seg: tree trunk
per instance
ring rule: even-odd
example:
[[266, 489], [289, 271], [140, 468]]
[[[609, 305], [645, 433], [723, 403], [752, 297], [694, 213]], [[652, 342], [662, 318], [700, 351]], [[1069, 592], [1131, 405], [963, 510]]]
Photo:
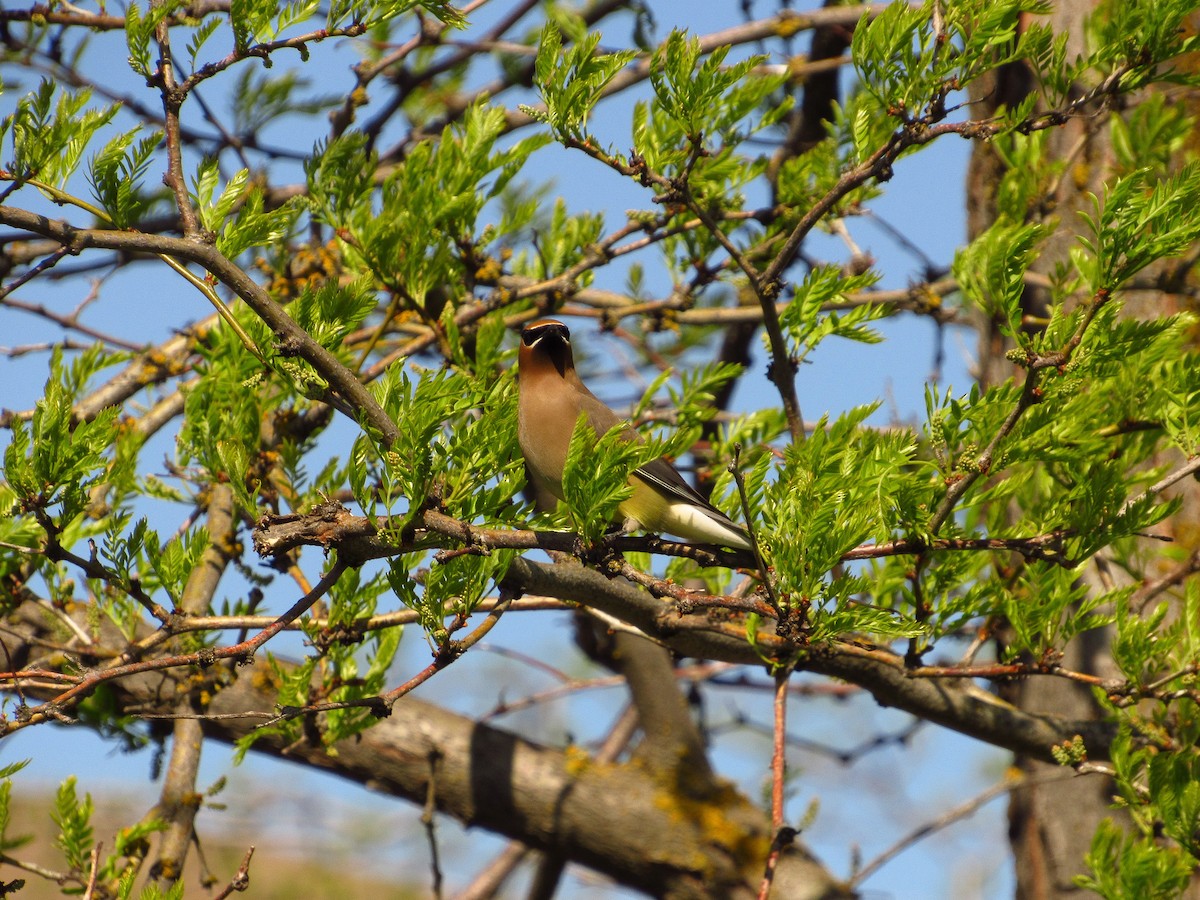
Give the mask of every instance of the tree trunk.
[[[1075, 777], [1070, 771], [1018, 753], [1015, 763], [1028, 777], [1010, 796], [1009, 835], [1015, 864], [1016, 896], [1020, 900], [1047, 900], [1081, 896], [1085, 893], [1072, 882], [1075, 876], [1085, 871], [1085, 858], [1098, 824], [1107, 817], [1119, 818], [1124, 814], [1113, 808], [1112, 782], [1097, 776]], [[1062, 169], [1051, 179], [1039, 208], [1030, 210], [1028, 218], [1059, 223], [1031, 271], [1048, 276], [1065, 261], [1084, 224], [1078, 213], [1092, 210], [1093, 197], [1104, 198], [1104, 183], [1113, 176], [1116, 164], [1109, 125], [1111, 115], [1123, 114], [1096, 109], [1074, 118], [1048, 135], [1047, 158], [1061, 161]], [[1062, 679], [1030, 679], [1003, 689], [1005, 698], [1027, 713], [1050, 711], [1081, 720], [1101, 715], [1090, 688]], [[1005, 171], [1002, 161], [989, 144], [977, 143], [970, 162], [967, 191], [969, 237], [973, 238], [988, 228], [996, 219], [995, 192]], [[1182, 282], [1193, 261], [1173, 262], [1143, 272], [1138, 283], [1152, 281], [1150, 290], [1126, 291], [1122, 299], [1125, 316], [1156, 317], [1179, 312], [1180, 304], [1170, 286]], [[1009, 65], [972, 89], [972, 100], [987, 110], [1017, 103], [1037, 87], [1032, 74], [1025, 65]], [[1068, 644], [1061, 664], [1068, 669], [1112, 678], [1117, 675], [1110, 653], [1112, 628], [1093, 630]], [[1044, 19], [1058, 33], [1068, 34], [1067, 58], [1083, 51], [1086, 18], [1100, 5], [1094, 0], [1059, 0]], [[1003, 354], [1009, 349], [994, 322], [980, 322], [979, 380], [983, 386], [1011, 378], [1015, 369]], [[1184, 501], [1179, 513], [1159, 528], [1194, 546], [1200, 520], [1200, 503], [1193, 483], [1175, 492]], [[1101, 581], [1120, 582], [1130, 577], [1098, 557], [1081, 570], [1080, 579], [1099, 588]], [[1033, 329], [1046, 312], [1050, 296], [1043, 287], [1027, 283], [1023, 305]], [[1187, 896], [1200, 897], [1196, 884]]]

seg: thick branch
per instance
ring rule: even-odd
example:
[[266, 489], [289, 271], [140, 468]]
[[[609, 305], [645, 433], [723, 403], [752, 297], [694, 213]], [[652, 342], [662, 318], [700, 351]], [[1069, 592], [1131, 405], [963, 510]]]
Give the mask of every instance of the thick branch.
[[[1080, 734], [1093, 757], [1104, 758], [1116, 730], [1104, 722], [1065, 720], [1055, 716], [1031, 714], [1010, 706], [965, 678], [959, 681], [911, 677], [902, 657], [884, 648], [867, 648], [840, 642], [802, 652], [795, 670], [814, 672], [847, 681], [867, 689], [881, 705], [895, 707], [986, 742], [1051, 761], [1051, 747]], [[580, 566], [535, 563], [521, 558], [511, 564], [505, 584], [542, 595], [580, 602], [626, 621], [685, 656], [749, 664], [761, 663], [763, 653], [784, 655], [795, 650], [768, 634], [759, 634], [755, 648], [746, 639], [744, 625], [712, 621], [702, 615], [681, 615], [673, 605], [665, 604], [643, 591]]]
[[[306, 765], [421, 805], [432, 794], [437, 808], [468, 825], [477, 826], [589, 866], [621, 882], [655, 896], [733, 898], [752, 897], [752, 885], [769, 845], [769, 824], [762, 812], [746, 799], [728, 794], [706, 806], [701, 816], [694, 801], [683, 801], [639, 766], [581, 761], [578, 749], [566, 752], [530, 742], [411, 697], [400, 698], [385, 720], [328, 748], [278, 733], [262, 734], [253, 749]], [[258, 660], [232, 685], [216, 693], [200, 722], [205, 736], [231, 744], [251, 733], [278, 700], [271, 687], [278, 677], [271, 664]], [[112, 683], [112, 699], [118, 713], [173, 713], [176, 673], [146, 673]], [[849, 897], [832, 876], [795, 847], [789, 855], [790, 881], [789, 899]], [[32, 629], [47, 627], [31, 621], [26, 627], [27, 639], [36, 639]], [[10, 645], [10, 652], [22, 654], [25, 648]]]
[[[628, 582], [573, 563], [544, 564], [517, 557], [511, 564], [502, 586], [515, 594], [534, 594], [582, 604], [628, 623], [682, 656], [754, 665], [773, 655], [781, 663], [798, 654], [796, 669], [835, 677], [866, 688], [882, 705], [896, 707], [989, 743], [1045, 759], [1051, 759], [1050, 747], [1081, 734], [1093, 758], [1104, 758], [1114, 731], [1103, 722], [1067, 720], [1020, 711], [979, 688], [969, 679], [915, 678], [900, 656], [886, 649], [841, 643], [805, 648], [774, 638], [768, 622], [758, 634], [756, 647], [748, 642], [745, 623], [735, 611], [713, 619], [698, 601], [699, 613], [686, 612], [687, 603], [668, 602]], [[285, 517], [279, 532], [274, 525], [256, 532], [255, 545], [260, 554], [268, 555], [306, 543], [338, 548], [338, 559], [356, 563], [397, 554], [400, 550], [379, 537], [372, 521], [331, 510], [329, 516]], [[537, 532], [506, 532], [529, 540], [531, 547], [549, 547], [555, 537], [562, 537], [564, 550], [575, 540], [572, 535]], [[468, 543], [481, 531], [457, 523]]]
[[[165, 825], [156, 860], [151, 870], [151, 877], [164, 892], [180, 879], [186, 855], [194, 839], [194, 823], [200, 804], [197, 782], [203, 744], [201, 724], [193, 718], [180, 718], [173, 723], [170, 761], [166, 769], [159, 801], [154, 813]], [[210, 543], [188, 580], [180, 602], [182, 611], [195, 615], [202, 614], [209, 609], [222, 575], [230, 562], [229, 549], [234, 546], [235, 527], [232, 490], [226, 485], [215, 485], [211, 490], [207, 521]], [[175, 708], [186, 713], [199, 708], [193, 692], [179, 697]]]

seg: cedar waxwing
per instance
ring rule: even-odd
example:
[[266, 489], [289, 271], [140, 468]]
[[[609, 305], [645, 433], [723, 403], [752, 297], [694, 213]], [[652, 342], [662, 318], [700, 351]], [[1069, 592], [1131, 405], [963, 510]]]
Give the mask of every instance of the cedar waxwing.
[[[540, 319], [523, 327], [518, 359], [518, 440], [531, 477], [538, 492], [563, 499], [562, 477], [574, 428], [581, 412], [586, 413], [587, 421], [598, 436], [623, 421], [582, 383], [575, 370], [567, 325], [552, 319]], [[700, 496], [670, 463], [661, 457], [638, 468], [629, 478], [633, 493], [617, 507], [629, 526], [629, 519], [647, 531], [668, 533], [692, 541], [750, 550], [751, 545], [748, 533]], [[637, 440], [636, 432], [629, 428], [629, 439]]]

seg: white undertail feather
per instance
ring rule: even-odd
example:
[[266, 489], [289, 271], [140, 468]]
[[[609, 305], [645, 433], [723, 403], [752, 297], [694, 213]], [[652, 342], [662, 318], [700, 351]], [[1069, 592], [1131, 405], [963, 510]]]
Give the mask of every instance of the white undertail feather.
[[670, 534], [688, 541], [748, 550], [752, 549], [748, 536], [743, 530], [719, 513], [691, 499], [670, 496], [665, 491], [635, 474], [631, 479], [633, 494], [619, 505], [619, 509], [622, 515], [637, 522], [642, 528], [650, 532]]
[[711, 517], [704, 508], [680, 502], [675, 502], [670, 505], [668, 516], [677, 520], [679, 524], [674, 528], [663, 528], [668, 532], [690, 537], [703, 537], [704, 541], [728, 547], [742, 548], [748, 550], [752, 549], [746, 537], [740, 530], [736, 530]]

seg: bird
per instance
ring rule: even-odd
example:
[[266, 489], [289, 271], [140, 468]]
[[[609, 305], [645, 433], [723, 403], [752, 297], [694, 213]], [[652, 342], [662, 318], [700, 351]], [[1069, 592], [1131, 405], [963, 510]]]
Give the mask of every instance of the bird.
[[[624, 421], [589, 390], [576, 373], [568, 326], [555, 319], [541, 318], [523, 326], [518, 356], [518, 443], [537, 494], [564, 500], [562, 479], [571, 439], [581, 412], [597, 437]], [[665, 458], [658, 458], [636, 469], [628, 478], [633, 493], [617, 506], [627, 529], [669, 534], [689, 541], [753, 551], [749, 533], [703, 498]], [[642, 440], [628, 425], [625, 437], [629, 440]]]

